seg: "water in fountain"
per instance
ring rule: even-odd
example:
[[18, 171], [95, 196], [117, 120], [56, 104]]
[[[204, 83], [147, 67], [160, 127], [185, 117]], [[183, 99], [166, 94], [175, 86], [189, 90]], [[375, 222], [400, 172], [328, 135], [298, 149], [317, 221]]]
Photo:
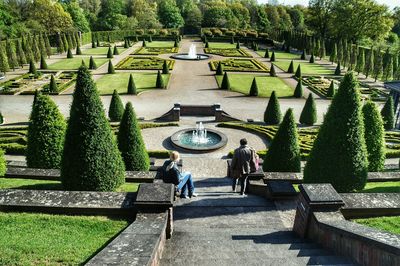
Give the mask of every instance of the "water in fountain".
[[196, 46], [195, 44], [191, 44], [191, 45], [189, 49], [188, 58], [192, 59], [196, 59], [197, 57]]
[[201, 121], [199, 124], [196, 124], [196, 131], [195, 129], [192, 133], [192, 142], [198, 144], [203, 144], [208, 142], [207, 134], [207, 130], [204, 127]]

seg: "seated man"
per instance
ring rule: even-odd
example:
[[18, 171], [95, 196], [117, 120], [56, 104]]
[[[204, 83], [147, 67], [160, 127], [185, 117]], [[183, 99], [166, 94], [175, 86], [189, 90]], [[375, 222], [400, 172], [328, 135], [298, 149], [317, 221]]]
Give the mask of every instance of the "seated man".
[[[194, 185], [191, 173], [187, 172], [181, 173], [178, 167], [178, 163], [180, 159], [180, 155], [177, 151], [173, 151], [170, 155], [170, 159], [164, 162], [163, 166], [164, 174], [163, 181], [167, 183], [173, 183], [176, 187], [177, 191], [181, 190], [180, 198], [196, 197], [198, 195], [194, 193]], [[188, 195], [187, 197], [186, 190], [188, 190]]]

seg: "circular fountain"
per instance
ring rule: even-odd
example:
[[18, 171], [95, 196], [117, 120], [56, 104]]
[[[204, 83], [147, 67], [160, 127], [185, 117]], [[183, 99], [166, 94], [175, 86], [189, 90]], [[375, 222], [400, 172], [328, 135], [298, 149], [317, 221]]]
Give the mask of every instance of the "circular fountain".
[[225, 146], [227, 143], [227, 137], [222, 133], [218, 131], [211, 129], [205, 129], [201, 121], [200, 123], [196, 124], [196, 128], [192, 128], [181, 130], [177, 132], [171, 136], [171, 141], [174, 146], [190, 151], [203, 152], [213, 151]]
[[184, 60], [204, 60], [210, 58], [210, 56], [205, 54], [197, 54], [196, 49], [196, 45], [192, 43], [189, 49], [189, 53], [187, 54], [176, 54], [171, 56], [171, 58], [175, 59]]

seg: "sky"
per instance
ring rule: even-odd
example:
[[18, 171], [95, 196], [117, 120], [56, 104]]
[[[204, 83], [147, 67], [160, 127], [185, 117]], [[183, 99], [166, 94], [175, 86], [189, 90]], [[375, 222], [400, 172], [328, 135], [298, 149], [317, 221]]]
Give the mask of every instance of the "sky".
[[[278, 0], [279, 3], [287, 5], [293, 5], [300, 4], [306, 6], [307, 6], [309, 1], [307, 0]], [[400, 0], [376, 0], [378, 3], [387, 5], [391, 9], [392, 9], [397, 6], [400, 6]], [[268, 0], [258, 0], [259, 3], [268, 3]]]

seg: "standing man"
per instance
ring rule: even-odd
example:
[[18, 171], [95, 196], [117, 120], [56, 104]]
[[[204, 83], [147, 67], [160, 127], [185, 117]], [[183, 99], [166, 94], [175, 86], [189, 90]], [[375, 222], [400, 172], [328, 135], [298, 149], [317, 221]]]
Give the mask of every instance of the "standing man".
[[240, 140], [240, 148], [235, 149], [233, 157], [231, 166], [231, 170], [233, 177], [233, 181], [232, 186], [233, 192], [236, 192], [236, 187], [239, 179], [240, 180], [241, 188], [240, 195], [244, 195], [246, 191], [247, 180], [249, 173], [256, 171], [255, 151], [247, 145], [247, 139], [244, 138]]

